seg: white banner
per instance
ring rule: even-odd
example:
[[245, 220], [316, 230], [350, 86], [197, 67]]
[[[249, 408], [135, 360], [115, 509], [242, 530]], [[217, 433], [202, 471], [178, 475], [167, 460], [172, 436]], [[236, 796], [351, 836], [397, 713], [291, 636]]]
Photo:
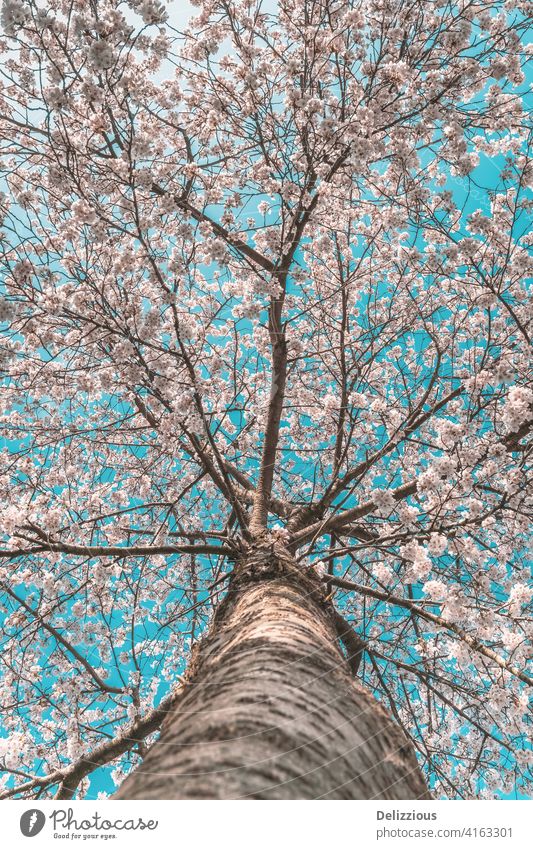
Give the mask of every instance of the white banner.
[[0, 808], [1, 820], [0, 846], [10, 849], [21, 847], [36, 849], [74, 845], [118, 848], [199, 849], [230, 846], [234, 849], [324, 849], [341, 841], [342, 849], [392, 848], [427, 849], [431, 847], [477, 847], [520, 849], [533, 846], [532, 831], [533, 801], [407, 802], [374, 802], [282, 801], [263, 804], [251, 801], [100, 801], [62, 802], [33, 800], [4, 802]]

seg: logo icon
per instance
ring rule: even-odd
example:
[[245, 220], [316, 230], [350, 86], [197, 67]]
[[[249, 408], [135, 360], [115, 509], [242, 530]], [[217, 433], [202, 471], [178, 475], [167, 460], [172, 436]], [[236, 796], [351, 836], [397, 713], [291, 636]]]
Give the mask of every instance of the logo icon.
[[37, 809], [31, 809], [24, 812], [20, 819], [20, 829], [23, 835], [27, 837], [33, 837], [40, 833], [44, 826], [46, 821], [45, 813]]

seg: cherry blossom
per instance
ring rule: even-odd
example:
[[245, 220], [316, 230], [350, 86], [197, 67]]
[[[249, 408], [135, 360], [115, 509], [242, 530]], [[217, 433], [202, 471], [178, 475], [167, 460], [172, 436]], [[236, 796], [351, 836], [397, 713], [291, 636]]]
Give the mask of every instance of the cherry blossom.
[[[1, 157], [0, 360], [3, 399], [0, 483], [1, 705], [9, 710], [0, 744], [3, 795], [60, 797], [65, 770], [75, 770], [78, 796], [110, 792], [141, 759], [159, 727], [195, 645], [212, 618], [240, 552], [256, 537], [289, 547], [302, 569], [320, 572], [340, 613], [365, 643], [359, 676], [408, 733], [435, 796], [491, 798], [514, 789], [530, 794], [529, 752], [532, 618], [527, 546], [531, 508], [530, 436], [533, 413], [530, 366], [529, 246], [533, 166], [523, 105], [527, 4], [495, 2], [406, 4], [401, 0], [283, 0], [267, 6], [253, 0], [200, 0], [183, 35], [172, 25], [171, 7], [158, 2], [54, 0], [44, 10], [33, 0], [2, 0], [0, 108]], [[98, 750], [95, 775], [82, 765]]]

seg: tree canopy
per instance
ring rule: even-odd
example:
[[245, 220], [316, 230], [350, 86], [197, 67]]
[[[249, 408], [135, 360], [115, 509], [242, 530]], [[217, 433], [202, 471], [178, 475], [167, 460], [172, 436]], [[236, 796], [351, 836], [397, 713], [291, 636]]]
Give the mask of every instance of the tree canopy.
[[81, 796], [110, 791], [144, 755], [242, 547], [255, 538], [281, 542], [294, 552], [302, 570], [317, 569], [365, 648], [358, 674], [410, 736], [434, 794], [456, 798], [531, 792], [531, 587], [527, 556], [532, 407], [528, 275], [533, 169], [525, 104], [527, 2], [417, 0], [203, 0], [183, 33], [158, 1], [3, 0], [0, 48], [1, 294], [2, 451], [0, 455], [1, 705], [6, 730], [0, 742], [4, 795], [53, 796], [66, 770], [77, 770]]

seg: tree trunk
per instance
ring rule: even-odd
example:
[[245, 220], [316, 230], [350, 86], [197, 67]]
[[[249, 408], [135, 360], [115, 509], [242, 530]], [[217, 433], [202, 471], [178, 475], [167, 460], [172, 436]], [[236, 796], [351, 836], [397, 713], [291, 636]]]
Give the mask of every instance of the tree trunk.
[[353, 677], [340, 650], [331, 607], [316, 576], [299, 569], [285, 548], [257, 547], [237, 564], [226, 598], [218, 608], [207, 636], [201, 641], [188, 672], [187, 681], [161, 729], [160, 737], [148, 752], [141, 766], [125, 780], [115, 799], [216, 799], [231, 798], [274, 799], [406, 799], [430, 798], [410, 743], [373, 696]]

